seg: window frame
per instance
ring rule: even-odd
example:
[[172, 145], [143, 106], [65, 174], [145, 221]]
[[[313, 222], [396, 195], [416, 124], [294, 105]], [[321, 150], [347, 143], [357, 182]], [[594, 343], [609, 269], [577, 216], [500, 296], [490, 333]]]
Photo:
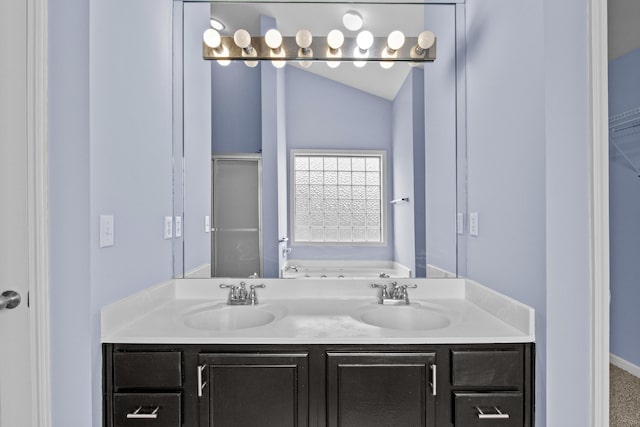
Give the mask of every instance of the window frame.
[[[289, 156], [289, 177], [288, 182], [289, 202], [289, 211], [290, 219], [289, 224], [290, 242], [291, 246], [335, 246], [350, 247], [354, 246], [365, 247], [385, 247], [388, 243], [388, 231], [387, 188], [388, 184], [387, 167], [387, 150], [347, 149], [291, 149]], [[380, 229], [381, 237], [380, 241], [373, 242], [361, 241], [342, 242], [338, 241], [324, 241], [320, 242], [308, 241], [297, 241], [295, 230], [296, 226], [295, 217], [296, 210], [295, 161], [296, 156], [318, 156], [329, 157], [334, 156], [338, 157], [342, 156], [355, 157], [376, 157], [380, 159], [380, 201], [381, 205], [380, 212]]]

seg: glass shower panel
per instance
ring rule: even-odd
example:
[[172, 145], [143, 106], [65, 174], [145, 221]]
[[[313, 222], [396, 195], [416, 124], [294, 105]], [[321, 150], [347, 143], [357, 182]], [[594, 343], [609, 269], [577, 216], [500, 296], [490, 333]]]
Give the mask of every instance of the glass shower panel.
[[261, 159], [257, 157], [213, 157], [213, 206], [212, 277], [248, 277], [254, 274], [262, 276], [261, 205]]

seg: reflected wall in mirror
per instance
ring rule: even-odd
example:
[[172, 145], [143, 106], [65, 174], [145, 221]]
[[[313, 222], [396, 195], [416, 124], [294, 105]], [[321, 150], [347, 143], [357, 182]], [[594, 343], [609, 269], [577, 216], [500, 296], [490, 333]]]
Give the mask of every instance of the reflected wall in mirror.
[[[174, 74], [175, 156], [180, 158], [175, 176], [176, 211], [183, 213], [183, 239], [177, 239], [174, 251], [178, 277], [248, 276], [273, 277], [449, 277], [463, 274], [464, 246], [456, 231], [456, 212], [464, 212], [464, 155], [464, 108], [463, 73], [456, 22], [463, 16], [463, 4], [280, 3], [184, 2], [177, 7], [174, 46]], [[386, 69], [377, 62], [367, 62], [362, 68], [346, 61], [334, 68], [324, 62], [290, 63], [279, 69], [268, 61], [220, 63], [203, 59], [203, 34], [210, 26], [212, 17], [223, 23], [222, 36], [231, 36], [241, 28], [256, 36], [276, 27], [283, 35], [294, 35], [299, 29], [309, 29], [314, 38], [325, 37], [332, 29], [339, 29], [349, 38], [358, 34], [343, 27], [343, 14], [356, 10], [363, 18], [363, 28], [381, 37], [397, 29], [412, 37], [427, 29], [437, 36], [437, 60], [418, 64], [399, 62]], [[253, 192], [241, 187], [246, 177], [222, 178], [213, 170], [213, 158], [260, 159], [260, 172]], [[235, 224], [232, 231], [217, 223], [222, 211], [228, 218], [246, 216], [249, 210], [261, 228]], [[249, 267], [245, 269], [220, 268], [231, 259]], [[234, 203], [215, 204], [219, 193], [236, 198]], [[248, 238], [227, 238], [231, 232]], [[367, 156], [378, 152], [380, 161]], [[259, 194], [259, 203], [249, 203]]]

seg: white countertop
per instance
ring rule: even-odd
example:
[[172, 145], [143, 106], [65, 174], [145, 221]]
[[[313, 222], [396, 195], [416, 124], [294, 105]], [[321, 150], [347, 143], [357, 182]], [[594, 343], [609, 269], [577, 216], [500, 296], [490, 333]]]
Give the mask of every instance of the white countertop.
[[[433, 329], [419, 330], [391, 329], [370, 325], [359, 320], [364, 313], [374, 310], [403, 310], [403, 306], [384, 306], [377, 304], [376, 290], [370, 288], [371, 280], [343, 279], [335, 280], [245, 279], [246, 285], [264, 283], [266, 288], [257, 290], [260, 303], [256, 306], [226, 306], [227, 289], [219, 289], [219, 283], [238, 284], [240, 280], [218, 279], [182, 279], [155, 286], [110, 305], [102, 310], [102, 343], [209, 344], [428, 344], [535, 342], [534, 309], [469, 280], [461, 279], [399, 279], [399, 284], [418, 284], [418, 289], [409, 289], [411, 300], [410, 310], [423, 310], [438, 319], [445, 319]], [[274, 320], [262, 326], [231, 330], [216, 330], [203, 328], [192, 316], [210, 309], [226, 311], [237, 310], [257, 310], [273, 314]], [[388, 284], [393, 280], [383, 279], [375, 282]]]

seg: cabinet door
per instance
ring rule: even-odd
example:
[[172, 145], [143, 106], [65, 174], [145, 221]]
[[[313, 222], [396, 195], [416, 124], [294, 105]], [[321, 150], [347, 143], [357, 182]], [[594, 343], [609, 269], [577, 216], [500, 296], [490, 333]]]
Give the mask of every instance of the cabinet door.
[[327, 414], [329, 427], [414, 427], [435, 425], [435, 401], [437, 389], [435, 381], [436, 367], [435, 353], [327, 353]]
[[220, 427], [308, 427], [308, 357], [306, 353], [283, 354], [261, 354], [227, 353], [225, 354], [200, 354], [199, 359], [199, 396], [200, 426]]

